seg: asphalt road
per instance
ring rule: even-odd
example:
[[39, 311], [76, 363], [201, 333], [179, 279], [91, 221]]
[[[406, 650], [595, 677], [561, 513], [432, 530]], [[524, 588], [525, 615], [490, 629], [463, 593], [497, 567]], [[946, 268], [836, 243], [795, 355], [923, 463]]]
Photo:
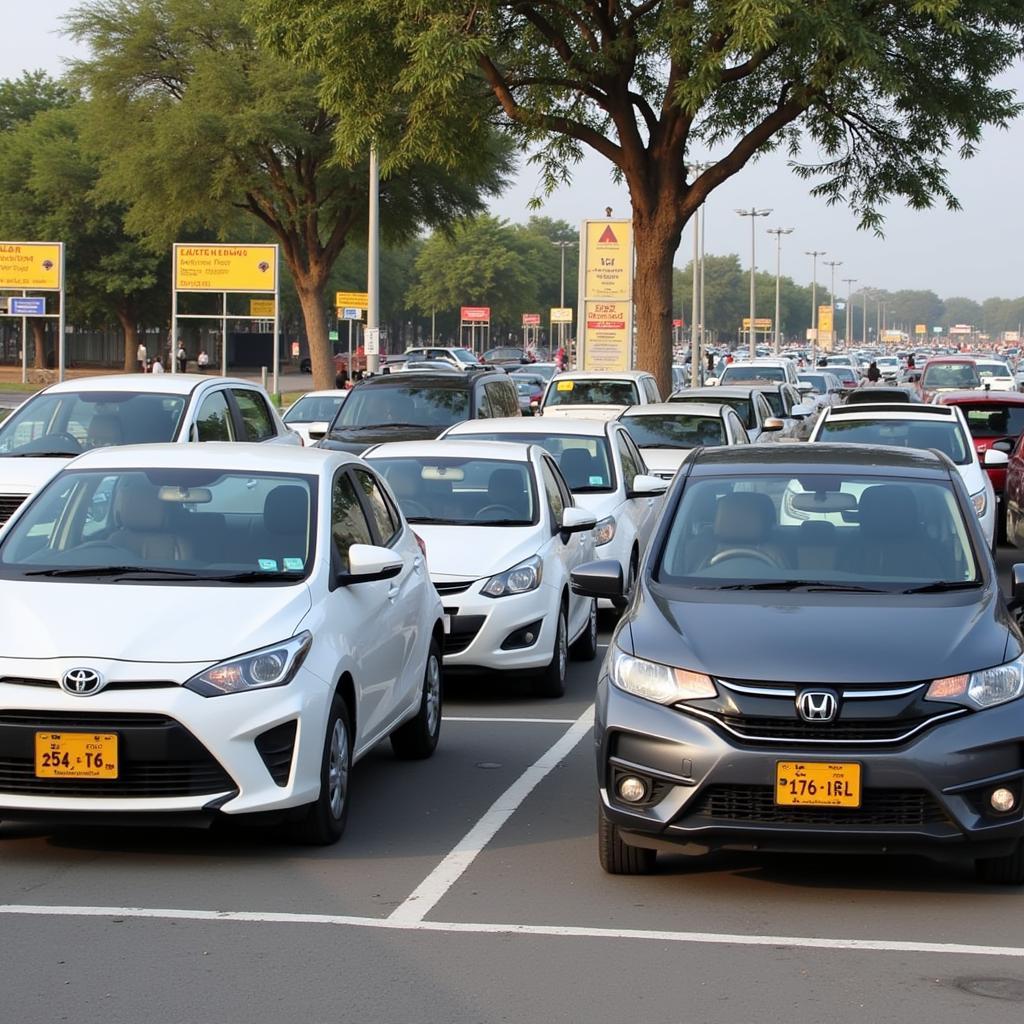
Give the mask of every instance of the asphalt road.
[[[567, 697], [554, 703], [533, 700], [524, 686], [485, 678], [450, 686], [441, 745], [432, 761], [398, 764], [383, 747], [355, 768], [353, 810], [345, 840], [331, 849], [295, 849], [269, 833], [231, 828], [202, 834], [120, 830], [0, 830], [0, 961], [3, 965], [2, 1019], [14, 1022], [194, 1022], [341, 1024], [476, 1024], [496, 1022], [665, 1022], [831, 1024], [895, 1021], [908, 1024], [1004, 1024], [1024, 1014], [1024, 891], [979, 886], [967, 870], [913, 859], [723, 854], [709, 859], [661, 858], [656, 876], [611, 879], [596, 861], [594, 780], [589, 715], [598, 662], [573, 665]], [[1006, 571], [1016, 553], [1003, 548], [999, 564]]]

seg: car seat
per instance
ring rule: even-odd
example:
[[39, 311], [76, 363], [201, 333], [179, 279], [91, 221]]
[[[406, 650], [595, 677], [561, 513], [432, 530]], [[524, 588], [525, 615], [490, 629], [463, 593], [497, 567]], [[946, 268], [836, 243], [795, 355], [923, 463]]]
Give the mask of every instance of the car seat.
[[189, 541], [167, 527], [169, 503], [161, 502], [156, 488], [143, 479], [129, 477], [121, 481], [115, 493], [112, 512], [116, 527], [110, 538], [110, 544], [129, 550], [144, 562], [165, 563], [191, 560], [195, 555]]

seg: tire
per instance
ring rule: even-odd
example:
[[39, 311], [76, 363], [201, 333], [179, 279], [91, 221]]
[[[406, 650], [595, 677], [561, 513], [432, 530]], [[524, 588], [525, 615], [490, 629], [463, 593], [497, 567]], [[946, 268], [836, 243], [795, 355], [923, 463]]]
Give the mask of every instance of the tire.
[[598, 814], [598, 851], [600, 865], [606, 873], [616, 875], [646, 875], [652, 873], [655, 867], [657, 854], [655, 850], [629, 846], [620, 837], [618, 827], [608, 819], [603, 809], [599, 807]]
[[1017, 846], [1014, 852], [1008, 855], [1000, 857], [979, 859], [975, 861], [975, 869], [978, 880], [986, 883], [1006, 885], [1024, 885], [1024, 840], [1018, 840]]
[[321, 761], [320, 792], [317, 800], [307, 806], [303, 818], [294, 824], [294, 834], [299, 841], [308, 845], [331, 845], [340, 839], [344, 831], [349, 810], [352, 739], [351, 719], [347, 706], [340, 696], [335, 695], [329, 711]]
[[443, 662], [441, 652], [436, 639], [432, 639], [429, 647], [423, 682], [421, 702], [416, 716], [403, 724], [390, 735], [390, 742], [395, 756], [403, 760], [415, 760], [429, 758], [436, 748], [440, 734], [443, 697]]
[[631, 555], [628, 571], [625, 578], [624, 585], [624, 597], [612, 599], [612, 603], [618, 612], [624, 611], [630, 601], [635, 584], [638, 570], [638, 559], [637, 552], [634, 550]]
[[593, 599], [591, 603], [587, 624], [583, 632], [570, 647], [570, 654], [575, 660], [584, 661], [592, 661], [596, 657], [598, 649], [597, 642], [598, 629], [597, 616], [597, 600]]
[[563, 604], [559, 609], [556, 634], [551, 661], [534, 682], [534, 693], [539, 697], [555, 699], [564, 696], [568, 656], [566, 611]]

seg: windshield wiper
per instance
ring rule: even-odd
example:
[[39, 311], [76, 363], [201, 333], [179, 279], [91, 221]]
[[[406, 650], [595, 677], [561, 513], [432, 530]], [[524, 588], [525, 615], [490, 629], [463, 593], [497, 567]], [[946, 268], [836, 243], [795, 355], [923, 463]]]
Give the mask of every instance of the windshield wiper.
[[252, 570], [242, 572], [220, 575], [203, 576], [202, 579], [220, 582], [251, 582], [274, 581], [287, 581], [291, 582], [301, 579], [304, 574], [300, 571], [278, 571]]
[[977, 588], [981, 586], [980, 581], [949, 581], [937, 580], [928, 583], [912, 587], [901, 591], [902, 594], [935, 593]]
[[52, 450], [44, 450], [42, 451], [20, 452], [5, 453], [5, 457], [16, 458], [25, 457], [48, 458], [52, 457], [73, 458], [82, 452], [75, 452]]
[[754, 591], [760, 590], [793, 591], [797, 590], [851, 592], [878, 593], [890, 593], [886, 589], [841, 582], [828, 582], [816, 580], [772, 580], [748, 583], [730, 584], [710, 589]]
[[195, 572], [162, 568], [154, 568], [129, 565], [123, 566], [104, 566], [57, 568], [42, 570], [33, 570], [24, 574], [28, 576], [42, 576], [58, 578], [86, 576], [104, 577], [134, 575], [170, 577], [177, 578], [198, 578]]

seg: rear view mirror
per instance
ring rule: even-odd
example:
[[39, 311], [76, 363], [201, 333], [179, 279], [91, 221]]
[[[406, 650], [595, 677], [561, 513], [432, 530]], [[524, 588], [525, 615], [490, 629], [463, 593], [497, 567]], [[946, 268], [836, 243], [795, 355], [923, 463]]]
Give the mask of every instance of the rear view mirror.
[[1003, 467], [1007, 465], [1009, 461], [1009, 457], [1006, 451], [992, 447], [985, 451], [983, 458], [983, 465], [987, 468]]
[[396, 577], [402, 570], [403, 560], [390, 549], [373, 545], [354, 544], [349, 547], [349, 564], [348, 571], [339, 573], [336, 581], [341, 585], [348, 585], [379, 581]]
[[601, 560], [583, 564], [571, 572], [571, 588], [574, 593], [580, 596], [596, 598], [621, 598], [623, 594], [623, 576], [621, 563], [616, 560]]
[[627, 493], [627, 498], [650, 497], [664, 494], [670, 483], [655, 476], [640, 474], [635, 477], [631, 488]]

